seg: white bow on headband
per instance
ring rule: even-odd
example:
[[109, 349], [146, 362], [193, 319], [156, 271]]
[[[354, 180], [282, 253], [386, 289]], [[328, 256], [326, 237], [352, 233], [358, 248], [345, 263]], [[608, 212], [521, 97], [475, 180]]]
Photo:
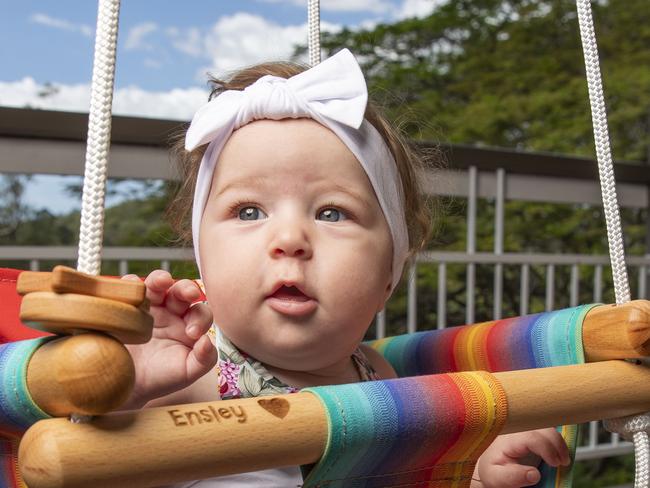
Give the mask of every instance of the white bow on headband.
[[232, 90], [224, 92], [198, 110], [195, 115], [186, 136], [186, 150], [192, 150], [201, 145], [215, 140], [221, 131], [230, 127], [235, 130], [251, 121], [260, 119], [311, 118], [319, 121], [325, 117], [356, 129], [360, 127], [363, 120], [367, 102], [367, 91], [364, 77], [351, 52], [346, 49], [322, 63], [288, 79], [268, 75], [261, 78], [242, 91]]
[[333, 131], [352, 152], [368, 175], [391, 232], [393, 243], [393, 290], [399, 281], [408, 250], [408, 237], [404, 211], [402, 185], [394, 159], [382, 137], [364, 117], [368, 95], [364, 77], [352, 53], [345, 49], [318, 65], [288, 79], [268, 75], [261, 78], [243, 90], [229, 90], [220, 94], [197, 111], [186, 134], [185, 147], [189, 152], [204, 144], [209, 143], [201, 162], [197, 178], [192, 213], [192, 230], [196, 261], [200, 272], [199, 239], [200, 224], [211, 186], [215, 165], [222, 150], [233, 131], [252, 121], [262, 119], [311, 118]]

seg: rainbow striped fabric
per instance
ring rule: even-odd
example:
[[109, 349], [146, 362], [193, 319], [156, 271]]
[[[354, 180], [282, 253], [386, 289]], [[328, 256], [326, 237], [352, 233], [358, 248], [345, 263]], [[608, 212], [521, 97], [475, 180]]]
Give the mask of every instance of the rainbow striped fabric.
[[[352, 486], [365, 487], [394, 486], [398, 479], [434, 487], [467, 487], [477, 458], [498, 433], [505, 418], [505, 397], [490, 373], [476, 372], [412, 378], [310, 389], [324, 404], [330, 416], [330, 433], [326, 455], [307, 475], [306, 486]], [[591, 305], [554, 312], [384, 339], [371, 344], [390, 361], [401, 376], [428, 375], [469, 370], [499, 371], [584, 363], [581, 338], [582, 322]], [[0, 437], [0, 487], [25, 487], [16, 470], [16, 454], [19, 435], [32, 423], [48, 416], [35, 405], [26, 388], [26, 366], [33, 353], [47, 338], [9, 343], [0, 346]], [[551, 487], [570, 487], [570, 471], [543, 467], [544, 479], [538, 486]], [[575, 441], [575, 429], [563, 428], [570, 445]]]
[[476, 460], [501, 430], [507, 415], [507, 406], [505, 392], [491, 374], [484, 372], [470, 372], [442, 375], [428, 376], [305, 389], [319, 397], [328, 414], [328, 440], [324, 455], [306, 476], [304, 487], [361, 488], [399, 486], [460, 487], [469, 486]]
[[27, 365], [34, 352], [49, 339], [44, 338], [16, 342], [0, 345], [0, 438], [0, 486], [22, 488], [26, 487], [18, 471], [17, 462], [17, 453], [20, 436], [31, 425], [39, 420], [50, 417], [33, 402], [27, 388], [26, 380], [27, 376]]
[[[582, 324], [586, 315], [595, 305], [586, 305], [562, 310], [445, 329], [391, 337], [371, 342], [371, 346], [380, 352], [393, 366], [400, 377], [409, 376], [480, 370], [494, 372], [558, 366], [584, 363], [584, 353], [582, 345]], [[553, 468], [544, 464], [542, 468], [542, 479], [536, 487], [571, 487], [572, 467]], [[575, 426], [558, 427], [565, 439], [574, 457], [577, 431]]]

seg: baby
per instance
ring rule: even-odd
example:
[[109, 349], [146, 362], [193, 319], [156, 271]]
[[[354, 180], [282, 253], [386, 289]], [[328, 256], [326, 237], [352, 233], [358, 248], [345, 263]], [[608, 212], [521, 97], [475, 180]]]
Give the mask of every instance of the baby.
[[[175, 211], [180, 223], [191, 210], [193, 244], [208, 303], [192, 305], [201, 295], [196, 283], [186, 280], [175, 282], [165, 271], [154, 271], [145, 280], [155, 322], [154, 338], [145, 345], [129, 347], [136, 365], [136, 386], [128, 408], [292, 392], [308, 386], [328, 385], [397, 377], [393, 369], [379, 353], [361, 343], [368, 328], [399, 282], [406, 259], [424, 245], [430, 220], [418, 183], [418, 157], [368, 102], [364, 78], [351, 52], [344, 50], [310, 70], [288, 63], [268, 63], [242, 70], [213, 92], [214, 98], [196, 114], [186, 135], [182, 170], [183, 186]], [[472, 483], [478, 487], [513, 487], [533, 485], [540, 477], [538, 470], [518, 461], [532, 452], [554, 466], [568, 463], [568, 449], [555, 429], [501, 436], [481, 458]], [[298, 467], [290, 467], [198, 481], [178, 486], [214, 487], [259, 486], [290, 487], [303, 483]], [[213, 323], [215, 334], [207, 334]]]

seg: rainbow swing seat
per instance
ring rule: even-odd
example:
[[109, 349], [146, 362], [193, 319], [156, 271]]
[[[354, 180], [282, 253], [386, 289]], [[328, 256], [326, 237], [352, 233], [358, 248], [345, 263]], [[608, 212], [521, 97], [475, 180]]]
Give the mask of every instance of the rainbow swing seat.
[[[108, 368], [87, 369], [82, 363], [65, 364], [66, 378], [61, 377], [55, 364], [48, 365], [46, 373], [37, 373], [40, 353], [47, 358], [58, 357], [51, 350], [81, 336], [38, 337], [17, 320], [21, 299], [15, 289], [20, 270], [0, 270], [0, 295], [3, 305], [0, 335], [6, 343], [0, 347], [0, 376], [3, 386], [0, 407], [0, 430], [3, 436], [3, 486], [57, 487], [108, 486], [154, 486], [179, 481], [288, 465], [304, 465], [305, 486], [376, 487], [401, 486], [468, 487], [477, 458], [499, 433], [636, 413], [650, 408], [650, 393], [640, 388], [650, 377], [646, 367], [608, 359], [648, 356], [647, 341], [650, 330], [650, 302], [636, 301], [622, 306], [588, 305], [558, 311], [382, 339], [371, 343], [395, 368], [401, 379], [307, 389], [296, 394], [110, 413], [86, 423], [72, 423], [64, 418], [51, 418], [48, 408], [60, 416], [85, 411], [83, 394], [73, 407], [68, 399], [47, 400], [48, 393], [34, 390], [44, 383], [29, 376], [46, 376], [50, 390], [70, 392], [70, 376], [81, 382], [107, 380]], [[542, 467], [543, 477], [538, 486], [570, 486], [571, 468]], [[564, 426], [561, 431], [571, 448], [575, 449], [576, 427]], [[88, 395], [89, 413], [97, 413], [97, 400]], [[99, 412], [115, 408], [115, 401], [104, 400]], [[87, 333], [82, 340], [91, 341], [99, 334]], [[46, 397], [46, 409], [33, 399]], [[228, 443], [214, 442], [224, 438], [233, 439]], [[18, 470], [18, 451], [22, 474]]]

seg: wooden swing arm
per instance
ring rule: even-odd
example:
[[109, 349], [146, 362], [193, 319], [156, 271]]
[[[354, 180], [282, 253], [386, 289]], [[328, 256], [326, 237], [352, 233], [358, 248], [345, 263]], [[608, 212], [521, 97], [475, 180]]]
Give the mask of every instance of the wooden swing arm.
[[[40, 421], [29, 429], [22, 440], [19, 453], [21, 472], [30, 488], [143, 487], [276, 467], [314, 463], [323, 455], [327, 434], [327, 420], [324, 408], [316, 396], [306, 392], [282, 396], [223, 401], [147, 409], [106, 415], [86, 424], [73, 424], [64, 418]], [[589, 364], [498, 373], [494, 375], [504, 388], [508, 401], [508, 414], [503, 433], [623, 416], [650, 410], [650, 368], [622, 361], [608, 361]]]

